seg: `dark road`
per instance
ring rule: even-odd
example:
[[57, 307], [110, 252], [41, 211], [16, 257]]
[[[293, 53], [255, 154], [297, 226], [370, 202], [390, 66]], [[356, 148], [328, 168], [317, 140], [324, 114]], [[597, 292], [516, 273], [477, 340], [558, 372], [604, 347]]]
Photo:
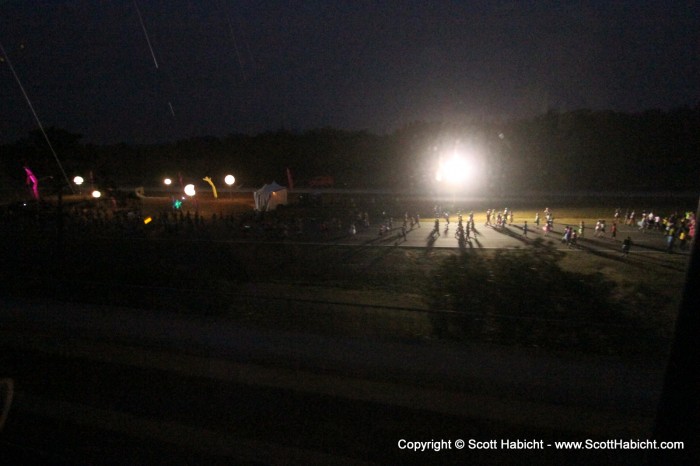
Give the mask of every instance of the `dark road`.
[[[415, 452], [399, 448], [399, 441], [522, 439], [542, 439], [546, 441], [621, 438], [649, 438], [664, 367], [663, 361], [624, 361], [617, 358], [551, 354], [534, 350], [482, 345], [420, 344], [348, 339], [246, 329], [220, 322], [158, 315], [147, 311], [3, 300], [1, 314], [2, 374], [15, 380], [15, 397], [0, 446], [19, 459], [43, 460], [47, 464], [419, 464], [430, 462], [461, 464], [467, 462], [510, 464], [558, 462], [572, 453], [549, 448], [535, 451], [479, 450], [444, 448], [440, 451]], [[599, 459], [615, 460], [616, 464], [639, 464], [645, 452], [596, 452], [577, 453], [572, 461], [581, 464]]]

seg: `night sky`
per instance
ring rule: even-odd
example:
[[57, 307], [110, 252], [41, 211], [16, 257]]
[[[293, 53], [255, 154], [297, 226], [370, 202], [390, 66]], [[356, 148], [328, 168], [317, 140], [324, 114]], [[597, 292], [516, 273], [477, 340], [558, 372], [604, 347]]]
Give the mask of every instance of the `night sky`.
[[700, 99], [700, 2], [694, 1], [407, 1], [253, 1], [115, 0], [55, 1], [12, 0], [0, 2], [0, 41], [7, 55], [0, 54], [0, 142], [12, 142], [38, 127], [9, 65], [12, 65], [44, 127], [54, 126], [85, 135], [84, 141], [98, 144], [124, 142], [143, 143], [170, 141], [196, 136], [225, 136], [232, 133], [254, 134], [277, 129], [300, 131], [327, 126], [380, 133], [390, 132], [412, 121], [465, 121], [527, 117], [553, 109], [564, 111], [585, 108], [634, 112], [652, 108], [667, 109], [697, 104]]

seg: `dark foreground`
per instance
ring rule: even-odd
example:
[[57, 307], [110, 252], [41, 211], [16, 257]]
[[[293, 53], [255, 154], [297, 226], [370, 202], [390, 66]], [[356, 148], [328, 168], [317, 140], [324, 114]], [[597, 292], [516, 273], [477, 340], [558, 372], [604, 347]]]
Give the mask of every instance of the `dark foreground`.
[[[664, 296], [639, 283], [625, 296], [603, 276], [556, 268], [559, 249], [522, 238], [516, 227], [485, 229], [474, 245], [494, 252], [460, 251], [454, 236], [442, 236], [426, 246], [426, 228], [413, 230], [404, 243], [378, 241], [375, 231], [361, 232], [348, 242], [333, 237], [307, 244], [263, 237], [220, 240], [209, 236], [221, 230], [178, 230], [169, 238], [143, 236], [141, 230], [119, 230], [115, 236], [98, 234], [81, 223], [57, 228], [53, 216], [48, 223], [29, 221], [5, 232], [1, 290], [6, 298], [0, 299], [0, 377], [14, 381], [14, 401], [0, 439], [0, 458], [12, 464], [362, 464], [644, 464], [651, 458], [650, 450], [556, 450], [555, 441], [657, 440], [651, 436], [665, 368], [668, 327], [663, 325]], [[632, 256], [623, 259], [613, 239], [587, 240], [569, 258], [597, 257], [611, 269], [671, 280], [682, 275], [683, 257], [663, 253], [661, 233], [654, 232], [637, 239]], [[269, 297], [266, 282], [295, 289], [306, 283], [381, 292], [392, 300], [343, 308], [324, 302], [321, 296]], [[470, 311], [469, 319], [440, 318], [443, 304]], [[528, 441], [539, 449], [503, 449], [501, 440]], [[483, 442], [484, 449], [456, 449], [458, 440]], [[408, 451], [406, 442], [424, 442], [429, 451]], [[462, 293], [465, 284], [478, 285], [479, 293]], [[542, 313], [564, 309], [567, 319]], [[676, 463], [664, 451], [662, 465]], [[487, 271], [480, 281], [472, 271]], [[454, 254], [444, 260], [438, 250]], [[410, 304], [392, 302], [411, 297]], [[476, 305], [470, 299], [490, 298]]]
[[[568, 440], [649, 439], [665, 361], [573, 356], [494, 346], [336, 339], [314, 335], [253, 330], [206, 319], [168, 318], [146, 311], [17, 300], [3, 300], [0, 368], [15, 381], [15, 399], [0, 442], [4, 457], [16, 464], [40, 461], [44, 464], [499, 464], [641, 464], [649, 460], [649, 450], [559, 451], [553, 442]], [[413, 442], [450, 441], [441, 451], [416, 452], [398, 448], [402, 439]], [[543, 449], [502, 449], [501, 440], [542, 440]], [[455, 449], [456, 440], [496, 441], [497, 449]]]

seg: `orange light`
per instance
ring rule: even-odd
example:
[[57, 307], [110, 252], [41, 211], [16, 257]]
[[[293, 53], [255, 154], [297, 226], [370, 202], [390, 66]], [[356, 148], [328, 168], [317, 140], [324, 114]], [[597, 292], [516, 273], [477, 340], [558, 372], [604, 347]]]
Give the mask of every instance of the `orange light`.
[[148, 224], [152, 221], [152, 217], [149, 216], [144, 219], [144, 224]]

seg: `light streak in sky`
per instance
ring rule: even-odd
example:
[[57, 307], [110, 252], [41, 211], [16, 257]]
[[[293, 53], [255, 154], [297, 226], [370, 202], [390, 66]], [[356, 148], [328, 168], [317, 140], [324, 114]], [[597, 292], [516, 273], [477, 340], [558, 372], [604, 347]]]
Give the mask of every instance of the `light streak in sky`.
[[156, 69], [160, 68], [159, 67], [154, 51], [152, 47], [148, 33], [146, 28], [139, 8], [136, 0], [133, 1], [137, 13], [139, 18], [140, 23], [143, 30], [146, 41], [149, 49], [153, 58]]
[[48, 145], [50, 150], [54, 157], [71, 192], [75, 192], [74, 191], [66, 173], [51, 143], [50, 139], [49, 139], [29, 97], [24, 88], [1, 42], [0, 45], [0, 50], [12, 73], [37, 123]]
[[241, 70], [241, 74], [244, 81], [246, 80], [243, 63], [239, 50], [236, 40], [232, 24], [229, 16], [227, 12], [226, 17], [227, 21], [229, 30], [234, 48], [239, 64]]
[[[136, 0], [132, 0], [139, 19], [140, 24], [142, 28], [148, 47], [153, 59], [156, 70], [160, 69], [158, 62], [156, 58], [154, 50], [151, 43], [149, 35], [144, 22], [143, 17], [141, 13]], [[171, 101], [168, 101], [168, 105], [171, 115], [175, 117], [174, 109]], [[168, 73], [171, 88], [175, 88], [172, 83], [172, 79]]]

